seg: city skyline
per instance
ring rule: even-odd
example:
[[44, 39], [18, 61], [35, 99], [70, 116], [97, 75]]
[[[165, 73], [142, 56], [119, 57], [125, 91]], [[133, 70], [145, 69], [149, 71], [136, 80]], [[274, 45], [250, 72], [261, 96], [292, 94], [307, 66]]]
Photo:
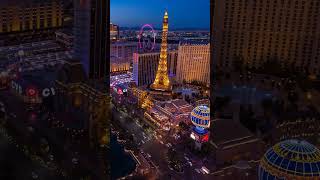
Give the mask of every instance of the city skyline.
[[[117, 24], [121, 27], [139, 27], [145, 24], [152, 24], [154, 28], [161, 29], [162, 22], [161, 19], [164, 11], [167, 10], [169, 15], [170, 20], [170, 24], [169, 29], [210, 29], [210, 1], [206, 0], [200, 3], [188, 3], [182, 0], [171, 1], [165, 0], [155, 0], [151, 1], [143, 0], [139, 1], [139, 3], [133, 1], [123, 0], [111, 0], [110, 3], [110, 21], [115, 24]], [[124, 14], [129, 14], [131, 15], [124, 16]], [[192, 0], [187, 0], [189, 2]], [[149, 16], [144, 16], [147, 14]], [[196, 23], [189, 23], [194, 22]]]
[[196, 1], [184, 0], [0, 0], [0, 119], [0, 143], [1, 163], [0, 179], [34, 179], [59, 180], [76, 179], [113, 180], [150, 179], [253, 180], [286, 179], [319, 180], [320, 174], [320, 29], [318, 12], [320, 1], [312, 0], [295, 1], [287, 0], [202, 0]]

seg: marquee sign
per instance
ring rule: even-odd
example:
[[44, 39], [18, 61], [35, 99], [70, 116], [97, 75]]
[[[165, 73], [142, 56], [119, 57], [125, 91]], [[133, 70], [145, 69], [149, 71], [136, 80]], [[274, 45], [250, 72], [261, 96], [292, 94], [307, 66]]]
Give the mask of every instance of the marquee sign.
[[[43, 97], [53, 96], [57, 93], [55, 93], [55, 89], [53, 87], [47, 88], [41, 89], [43, 90], [38, 90], [37, 88], [33, 86], [30, 86], [25, 89], [25, 95], [32, 97], [34, 96], [41, 95]], [[14, 81], [12, 81], [11, 84], [11, 89], [15, 91], [17, 93], [21, 95], [23, 94], [23, 89], [21, 85]]]

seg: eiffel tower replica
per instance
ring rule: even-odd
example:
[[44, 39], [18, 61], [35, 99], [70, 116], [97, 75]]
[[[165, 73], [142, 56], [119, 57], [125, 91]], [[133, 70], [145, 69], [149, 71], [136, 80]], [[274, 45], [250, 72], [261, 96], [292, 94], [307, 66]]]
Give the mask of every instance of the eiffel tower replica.
[[156, 75], [154, 82], [150, 85], [150, 93], [154, 95], [162, 96], [171, 97], [172, 90], [172, 86], [168, 75], [167, 58], [167, 44], [168, 24], [168, 14], [166, 10], [163, 19], [163, 20], [162, 41], [161, 46], [160, 58]]

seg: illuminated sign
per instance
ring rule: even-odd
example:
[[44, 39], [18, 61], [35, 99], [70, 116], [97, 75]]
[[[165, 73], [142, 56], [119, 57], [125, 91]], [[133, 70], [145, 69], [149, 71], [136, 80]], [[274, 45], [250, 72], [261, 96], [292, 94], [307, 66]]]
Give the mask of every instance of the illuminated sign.
[[26, 95], [30, 97], [34, 97], [35, 96], [38, 94], [37, 89], [33, 87], [28, 87], [26, 90]]
[[55, 95], [55, 91], [54, 88], [46, 88], [42, 90], [42, 95], [43, 97], [47, 97], [51, 95]]
[[201, 139], [201, 142], [208, 142], [209, 140], [209, 134], [205, 134]]
[[190, 134], [190, 137], [196, 141], [200, 140], [199, 139], [199, 136], [193, 132]]
[[11, 88], [15, 91], [20, 94], [22, 94], [22, 87], [17, 83], [13, 81], [11, 83]]
[[[51, 88], [44, 88], [41, 92], [40, 90], [42, 97], [47, 97], [53, 95], [51, 96], [55, 95], [55, 90], [52, 86]], [[16, 82], [14, 81], [11, 82], [11, 87], [16, 93], [17, 91], [17, 93], [22, 95], [23, 91], [22, 86]], [[32, 97], [30, 96], [34, 96], [38, 95], [38, 91], [35, 87], [31, 86], [29, 88], [28, 86], [25, 90], [26, 95]]]
[[203, 136], [199, 135], [196, 133], [192, 132], [190, 135], [191, 138], [196, 141], [201, 142], [208, 142], [209, 140], [209, 133], [204, 134]]
[[123, 94], [123, 93], [121, 89], [118, 89], [118, 94]]

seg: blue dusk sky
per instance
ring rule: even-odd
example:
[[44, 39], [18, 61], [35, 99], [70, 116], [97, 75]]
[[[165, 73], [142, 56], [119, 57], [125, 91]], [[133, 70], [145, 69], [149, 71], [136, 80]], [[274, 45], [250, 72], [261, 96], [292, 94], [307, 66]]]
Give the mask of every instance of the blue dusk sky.
[[210, 0], [110, 0], [110, 6], [111, 12], [110, 14], [111, 22], [120, 26], [125, 27], [139, 27], [145, 24], [152, 24], [156, 28], [161, 28], [162, 24], [162, 18], [164, 14], [165, 9], [169, 10], [168, 11], [169, 19], [169, 28], [176, 29], [190, 28], [209, 29], [210, 27]]

